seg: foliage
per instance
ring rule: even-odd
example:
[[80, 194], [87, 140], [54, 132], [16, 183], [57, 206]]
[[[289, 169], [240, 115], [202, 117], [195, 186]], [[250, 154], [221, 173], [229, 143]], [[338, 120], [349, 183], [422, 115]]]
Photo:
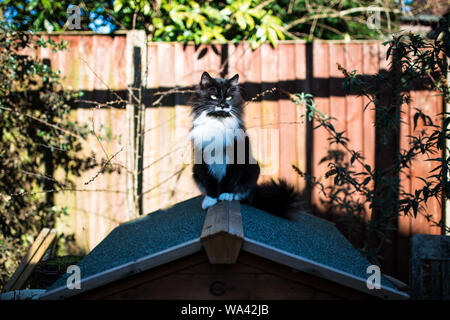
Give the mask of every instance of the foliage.
[[[339, 0], [318, 0], [314, 1], [302, 0], [236, 0], [217, 1], [167, 0], [154, 1], [136, 0], [105, 0], [85, 3], [84, 1], [77, 3], [82, 10], [81, 26], [83, 30], [97, 30], [103, 26], [108, 26], [111, 32], [118, 29], [146, 29], [154, 41], [193, 41], [197, 43], [249, 40], [254, 48], [264, 41], [269, 41], [273, 46], [281, 39], [350, 39], [381, 38], [398, 29], [401, 4], [395, 0], [381, 1], [359, 0], [355, 1]], [[50, 31], [66, 30], [69, 15], [67, 11], [68, 6], [76, 3], [70, 1], [26, 0], [16, 1], [4, 0], [0, 5], [3, 10], [0, 14], [3, 18], [13, 21], [21, 30]], [[376, 17], [375, 25], [368, 23]]]
[[[311, 95], [305, 94], [298, 94], [290, 96], [295, 103], [305, 105], [308, 111], [307, 116], [314, 121], [316, 128], [325, 128], [329, 134], [329, 155], [320, 161], [327, 163], [329, 169], [324, 178], [332, 178], [332, 185], [323, 185], [320, 181], [321, 177], [310, 177], [295, 167], [298, 173], [307, 179], [310, 185], [318, 188], [323, 196], [323, 204], [332, 211], [343, 213], [343, 218], [348, 228], [347, 233], [351, 236], [356, 230], [364, 212], [368, 209], [373, 213], [369, 222], [365, 227], [364, 242], [361, 250], [373, 263], [378, 263], [382, 247], [390, 241], [391, 230], [395, 230], [398, 216], [407, 215], [414, 217], [422, 215], [434, 226], [445, 229], [444, 220], [436, 221], [427, 212], [426, 204], [433, 198], [442, 204], [450, 195], [450, 183], [448, 179], [448, 170], [450, 161], [449, 150], [446, 146], [446, 140], [450, 138], [450, 120], [448, 111], [438, 115], [427, 115], [422, 109], [417, 109], [413, 117], [414, 128], [422, 127], [416, 134], [409, 136], [410, 144], [404, 149], [396, 150], [389, 164], [373, 168], [366, 163], [359, 152], [349, 147], [349, 140], [344, 133], [335, 129], [332, 119], [318, 111]], [[442, 95], [445, 103], [450, 103], [449, 87], [446, 79], [448, 70], [445, 57], [449, 57], [449, 20], [442, 19], [442, 25], [437, 29], [432, 42], [424, 41], [420, 36], [413, 34], [398, 34], [384, 44], [389, 46], [387, 56], [392, 59], [389, 75], [379, 73], [368, 79], [355, 71], [350, 72], [339, 66], [345, 77], [344, 90], [347, 94], [355, 94], [366, 97], [369, 101], [365, 108], [373, 107], [376, 113], [375, 125], [379, 134], [377, 143], [380, 149], [392, 148], [392, 141], [400, 137], [401, 106], [411, 101], [410, 91], [419, 83], [429, 90], [436, 90], [438, 94]], [[436, 164], [427, 176], [418, 177], [423, 183], [422, 187], [408, 192], [403, 189], [399, 180], [418, 158], [424, 158]]]
[[216, 2], [174, 1], [164, 0], [158, 3], [158, 7], [151, 8], [148, 2], [144, 1], [116, 0], [113, 8], [118, 15], [124, 14], [125, 26], [133, 29], [132, 19], [126, 19], [126, 13], [133, 13], [137, 12], [141, 14], [141, 21], [136, 22], [142, 24], [144, 28], [151, 32], [155, 41], [193, 41], [197, 43], [206, 43], [215, 40], [221, 42], [229, 40], [238, 41], [243, 39], [250, 41], [253, 47], [267, 40], [275, 45], [279, 39], [285, 38], [282, 20], [274, 15], [270, 10], [265, 10], [259, 1], [249, 0], [228, 1], [227, 3]]
[[[19, 259], [24, 255], [24, 251], [43, 227], [53, 227], [58, 216], [67, 213], [65, 208], [55, 206], [54, 192], [73, 189], [75, 186], [69, 177], [79, 175], [82, 171], [97, 165], [94, 157], [84, 158], [80, 153], [82, 148], [81, 141], [91, 133], [87, 125], [82, 126], [71, 120], [69, 102], [72, 96], [62, 90], [58, 72], [54, 72], [48, 65], [22, 53], [26, 49], [35, 49], [46, 46], [55, 51], [65, 49], [65, 43], [56, 43], [51, 40], [37, 39], [28, 33], [16, 31], [10, 27], [6, 30], [2, 26], [0, 34], [0, 168], [0, 257], [0, 284], [4, 283], [17, 265]], [[66, 175], [59, 179], [54, 178], [57, 169], [63, 169]]]

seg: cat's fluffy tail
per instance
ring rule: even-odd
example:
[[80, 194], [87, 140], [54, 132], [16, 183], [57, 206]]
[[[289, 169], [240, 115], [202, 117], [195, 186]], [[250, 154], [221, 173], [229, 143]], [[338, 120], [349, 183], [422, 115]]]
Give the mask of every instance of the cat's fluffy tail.
[[290, 185], [286, 181], [281, 179], [277, 182], [272, 179], [270, 182], [266, 182], [256, 186], [252, 191], [248, 198], [244, 202], [249, 204], [255, 207], [281, 217], [290, 219], [292, 210], [296, 208], [301, 199], [300, 193], [295, 190], [294, 186]]

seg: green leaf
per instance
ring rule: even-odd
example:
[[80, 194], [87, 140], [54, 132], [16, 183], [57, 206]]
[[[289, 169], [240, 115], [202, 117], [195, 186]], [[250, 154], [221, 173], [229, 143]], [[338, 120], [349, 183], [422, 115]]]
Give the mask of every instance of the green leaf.
[[271, 44], [275, 47], [276, 47], [278, 40], [277, 34], [275, 30], [273, 29], [268, 29], [267, 32], [268, 39]]
[[243, 13], [237, 12], [239, 13], [236, 13], [235, 17], [236, 21], [239, 26], [241, 30], [245, 30], [247, 25], [245, 20], [242, 14]]
[[362, 184], [365, 186], [366, 185], [370, 182], [371, 178], [372, 177], [367, 177], [363, 182]]

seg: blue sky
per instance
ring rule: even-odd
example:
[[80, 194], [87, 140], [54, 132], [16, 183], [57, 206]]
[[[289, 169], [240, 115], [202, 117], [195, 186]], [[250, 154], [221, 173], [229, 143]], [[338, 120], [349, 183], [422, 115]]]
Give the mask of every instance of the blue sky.
[[[88, 24], [88, 28], [95, 32], [102, 33], [109, 33], [115, 30], [115, 26], [109, 21], [111, 20], [106, 18], [101, 14], [103, 9], [99, 8], [96, 12], [92, 11], [88, 13], [91, 21], [93, 21]], [[17, 15], [17, 11], [12, 7], [8, 7], [4, 14], [4, 18], [7, 23], [11, 23]], [[32, 15], [36, 15], [36, 10], [31, 10], [30, 13]], [[85, 16], [85, 12], [81, 9], [81, 16]], [[0, 3], [4, 2], [4, 0], [0, 0]], [[31, 21], [31, 17], [26, 20]], [[49, 29], [46, 31], [54, 31]], [[69, 5], [69, 8], [73, 6]]]

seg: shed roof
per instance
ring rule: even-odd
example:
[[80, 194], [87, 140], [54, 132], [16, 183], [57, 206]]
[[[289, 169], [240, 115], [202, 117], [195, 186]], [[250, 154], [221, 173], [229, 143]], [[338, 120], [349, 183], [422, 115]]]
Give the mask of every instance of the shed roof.
[[[66, 284], [69, 274], [64, 275], [48, 288], [42, 298], [58, 298], [67, 297], [160, 265], [202, 250], [200, 239], [206, 212], [201, 209], [201, 198], [197, 197], [177, 204], [167, 209], [158, 211], [125, 223], [117, 227], [78, 264], [81, 272], [81, 290], [68, 290]], [[385, 277], [381, 279], [382, 290], [368, 290], [366, 285], [368, 261], [348, 242], [332, 223], [305, 213], [299, 213], [295, 221], [287, 220], [247, 205], [242, 204], [241, 209], [244, 232], [244, 243], [242, 249], [249, 252], [289, 266], [371, 294], [383, 297], [407, 297], [405, 293], [399, 292]]]

